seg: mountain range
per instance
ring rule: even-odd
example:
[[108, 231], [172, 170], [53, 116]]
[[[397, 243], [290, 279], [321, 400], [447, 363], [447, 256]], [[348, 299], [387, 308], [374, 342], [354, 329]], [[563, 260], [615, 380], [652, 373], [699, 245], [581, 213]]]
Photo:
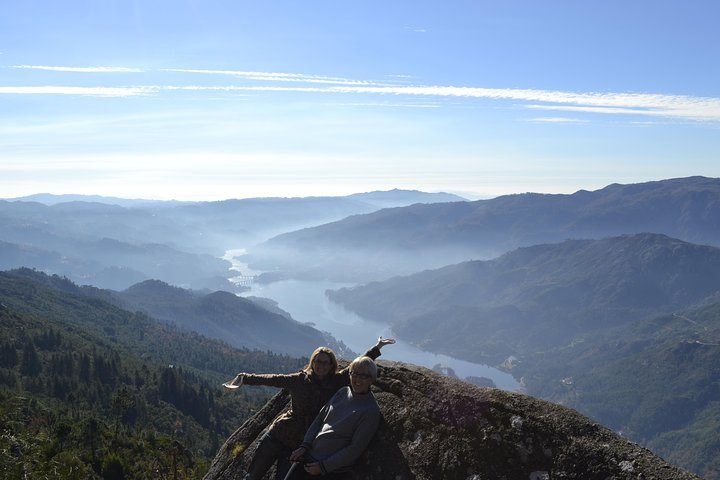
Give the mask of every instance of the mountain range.
[[720, 246], [720, 178], [690, 177], [627, 185], [613, 184], [596, 191], [581, 190], [571, 195], [532, 193], [502, 196], [488, 200], [419, 205], [380, 210], [369, 214], [355, 215], [336, 222], [279, 235], [252, 249], [246, 260], [257, 270], [279, 271], [296, 278], [331, 279], [350, 282], [365, 282], [442, 266], [467, 260], [491, 258], [519, 247], [561, 241], [571, 238], [597, 238], [643, 232], [660, 233], [689, 242]]
[[80, 283], [121, 290], [143, 280], [158, 279], [174, 285], [197, 289], [230, 290], [234, 287], [228, 280], [230, 263], [219, 259], [226, 250], [249, 246], [278, 233], [340, 219], [351, 214], [371, 212], [389, 205], [406, 205], [412, 203], [457, 200], [462, 198], [449, 194], [394, 190], [386, 192], [372, 192], [344, 197], [270, 198], [184, 203], [118, 199], [111, 197], [98, 197], [37, 195], [14, 201], [0, 201], [0, 269], [30, 267], [65, 276]]

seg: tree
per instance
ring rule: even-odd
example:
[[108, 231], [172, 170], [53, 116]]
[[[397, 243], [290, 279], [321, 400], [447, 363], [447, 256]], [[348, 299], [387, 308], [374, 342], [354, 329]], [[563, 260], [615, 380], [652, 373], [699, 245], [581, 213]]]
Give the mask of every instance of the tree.
[[20, 367], [20, 373], [29, 376], [35, 376], [41, 373], [42, 367], [38, 353], [32, 341], [28, 340], [24, 345], [23, 350]]
[[7, 343], [2, 343], [0, 346], [0, 367], [10, 368], [14, 368], [17, 364], [18, 360], [17, 353], [15, 348], [13, 344]]

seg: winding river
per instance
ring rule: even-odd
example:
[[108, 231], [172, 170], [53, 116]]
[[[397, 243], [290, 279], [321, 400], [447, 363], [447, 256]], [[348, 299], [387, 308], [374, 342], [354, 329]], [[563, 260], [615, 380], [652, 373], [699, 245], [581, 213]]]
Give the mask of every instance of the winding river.
[[[267, 284], [253, 284], [250, 290], [242, 293], [243, 296], [256, 296], [269, 298], [277, 302], [280, 308], [290, 313], [294, 319], [300, 322], [311, 322], [317, 329], [329, 332], [337, 339], [345, 343], [349, 348], [358, 353], [362, 352], [376, 340], [378, 336], [391, 337], [392, 333], [388, 325], [365, 319], [337, 304], [330, 301], [325, 294], [325, 290], [346, 287], [350, 284], [323, 281], [284, 280]], [[383, 359], [402, 361], [431, 368], [439, 364], [452, 368], [458, 377], [484, 377], [492, 379], [497, 386], [505, 390], [516, 391], [521, 389], [519, 383], [509, 374], [491, 367], [421, 350], [407, 342], [397, 339], [397, 344], [383, 348]], [[259, 273], [250, 270], [235, 257], [245, 252], [239, 249], [226, 252], [224, 258], [233, 263], [233, 271], [243, 275], [253, 275]]]

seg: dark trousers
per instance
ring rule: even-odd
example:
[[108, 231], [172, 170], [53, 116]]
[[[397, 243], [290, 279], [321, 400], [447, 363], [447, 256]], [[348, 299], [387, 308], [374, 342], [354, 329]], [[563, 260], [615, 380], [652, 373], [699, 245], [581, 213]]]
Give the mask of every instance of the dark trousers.
[[293, 473], [291, 480], [351, 480], [354, 478], [350, 472], [342, 473], [329, 473], [324, 475], [318, 476], [314, 476], [309, 474], [302, 469], [302, 466], [298, 466]]
[[[341, 472], [331, 472], [324, 475], [316, 476], [311, 475], [307, 473], [304, 469], [302, 464], [296, 466], [290, 479], [291, 480], [353, 480], [353, 476], [351, 471]], [[306, 461], [314, 461], [314, 459], [306, 459]]]
[[268, 432], [263, 437], [255, 452], [254, 456], [248, 469], [248, 474], [245, 478], [248, 480], [260, 480], [275, 462], [277, 461], [275, 480], [284, 480], [286, 474], [291, 464], [288, 458], [291, 453], [291, 449], [278, 440]]

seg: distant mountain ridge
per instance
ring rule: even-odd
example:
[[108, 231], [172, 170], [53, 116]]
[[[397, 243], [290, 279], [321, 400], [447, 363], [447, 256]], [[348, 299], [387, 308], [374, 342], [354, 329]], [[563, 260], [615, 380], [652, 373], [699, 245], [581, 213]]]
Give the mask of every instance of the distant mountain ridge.
[[386, 192], [370, 192], [344, 197], [260, 198], [211, 202], [160, 202], [141, 200], [126, 200], [109, 197], [71, 195], [64, 196], [42, 195], [26, 197], [35, 201], [0, 201], [0, 270], [25, 266], [69, 277], [75, 281], [120, 290], [145, 279], [157, 278], [169, 283], [191, 288], [232, 289], [233, 285], [228, 282], [230, 264], [219, 259], [227, 250], [247, 247], [281, 232], [317, 225], [359, 213], [367, 213], [389, 205], [395, 206], [421, 202], [463, 200], [456, 195], [394, 190]]
[[171, 206], [214, 203], [274, 200], [278, 201], [297, 200], [305, 198], [345, 198], [354, 199], [381, 207], [396, 206], [418, 203], [427, 203], [461, 201], [468, 200], [458, 195], [442, 192], [432, 193], [415, 190], [405, 190], [396, 188], [391, 190], [365, 192], [336, 197], [325, 196], [321, 197], [265, 197], [221, 200], [213, 202], [203, 201], [189, 201], [167, 200], [135, 199], [97, 195], [39, 193], [21, 197], [0, 199], [11, 202], [35, 202], [50, 206], [62, 203], [95, 203], [128, 207]]
[[627, 185], [613, 184], [593, 192], [582, 190], [570, 195], [528, 194], [508, 195], [489, 200], [409, 206], [349, 217], [340, 221], [277, 236], [252, 250], [248, 258], [252, 267], [261, 270], [281, 270], [291, 276], [307, 278], [326, 278], [344, 281], [368, 281], [445, 265], [471, 259], [490, 258], [522, 246], [562, 241], [569, 238], [595, 238], [645, 232], [660, 233], [694, 243], [720, 246], [720, 178], [690, 177]]
[[499, 363], [502, 358], [542, 347], [557, 346], [570, 341], [576, 335], [617, 325], [636, 319], [694, 305], [720, 292], [720, 248], [692, 244], [658, 234], [638, 234], [597, 240], [569, 240], [562, 243], [521, 248], [490, 261], [473, 261], [328, 293], [331, 299], [367, 318], [389, 321], [400, 336], [432, 349], [446, 350], [455, 344], [451, 352], [472, 360]]
[[64, 203], [76, 202], [83, 203], [97, 203], [115, 205], [126, 207], [133, 207], [155, 205], [176, 205], [186, 203], [181, 201], [173, 200], [128, 199], [119, 197], [97, 195], [63, 194], [39, 193], [21, 197], [5, 198], [4, 200], [15, 202], [19, 201], [24, 202], [38, 202], [49, 206]]

